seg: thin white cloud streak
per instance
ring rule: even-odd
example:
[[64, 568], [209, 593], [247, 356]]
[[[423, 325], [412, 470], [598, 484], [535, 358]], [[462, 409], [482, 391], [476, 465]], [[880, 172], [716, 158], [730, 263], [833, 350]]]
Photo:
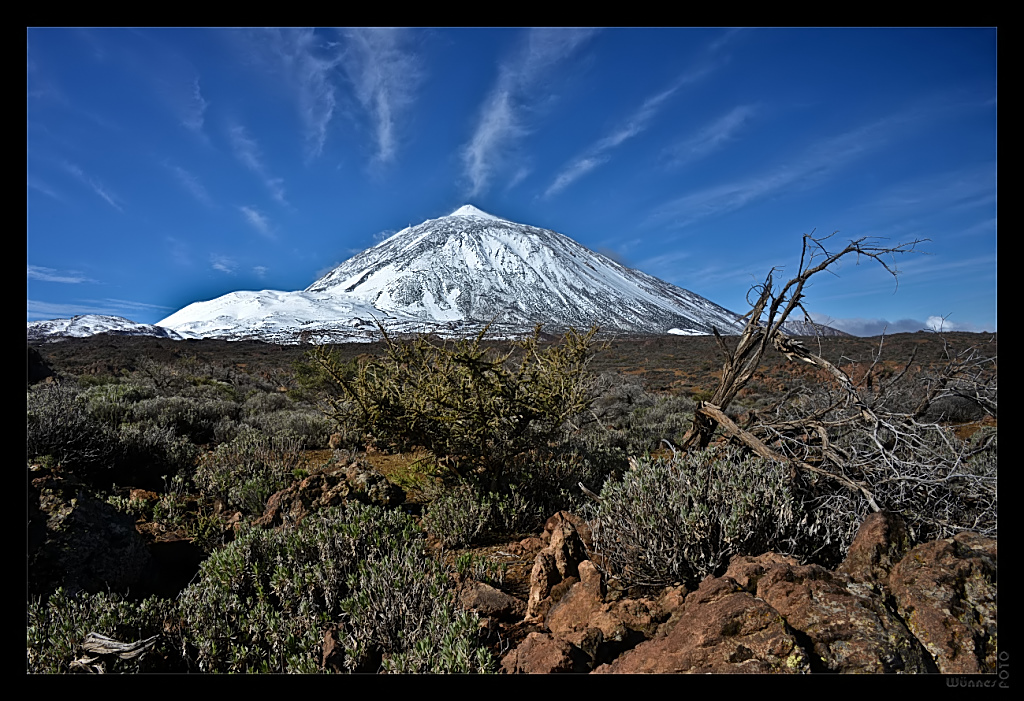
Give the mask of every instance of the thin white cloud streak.
[[330, 78], [341, 60], [336, 43], [323, 40], [314, 30], [287, 28], [259, 30], [248, 35], [256, 51], [256, 59], [268, 60], [276, 70], [281, 73], [286, 84], [295, 94], [304, 132], [306, 159], [312, 160], [322, 155], [337, 102], [336, 89]]
[[235, 124], [229, 127], [229, 136], [236, 158], [249, 170], [262, 175], [264, 170], [258, 145], [249, 135], [243, 126]]
[[584, 175], [610, 160], [608, 153], [622, 144], [643, 132], [665, 103], [684, 85], [700, 79], [709, 73], [711, 69], [705, 68], [687, 75], [678, 80], [670, 87], [645, 101], [637, 111], [621, 126], [612, 133], [602, 138], [564, 168], [544, 194], [545, 198], [553, 196]]
[[81, 304], [53, 303], [36, 300], [27, 299], [27, 315], [30, 320], [45, 320], [61, 318], [68, 318], [84, 314], [113, 314], [114, 307], [89, 307]]
[[244, 126], [237, 124], [231, 124], [227, 130], [234, 154], [241, 164], [262, 179], [265, 187], [269, 190], [272, 198], [280, 204], [287, 205], [284, 192], [283, 179], [271, 176], [263, 162], [261, 151], [258, 144], [248, 133]]
[[342, 31], [347, 50], [343, 54], [342, 66], [353, 87], [356, 98], [373, 121], [376, 146], [375, 163], [387, 164], [396, 159], [398, 120], [413, 102], [415, 91], [423, 77], [423, 70], [412, 53], [403, 49], [405, 31], [393, 29], [361, 28]]
[[28, 279], [32, 279], [50, 282], [70, 283], [74, 284], [81, 283], [94, 283], [96, 281], [73, 271], [61, 272], [51, 268], [31, 265], [27, 265], [27, 275]]
[[735, 108], [712, 123], [690, 138], [679, 143], [670, 148], [667, 154], [668, 167], [676, 167], [703, 157], [720, 148], [735, 138], [736, 134], [754, 113], [753, 106], [743, 105]]
[[172, 172], [176, 179], [183, 188], [198, 201], [207, 206], [213, 206], [214, 204], [205, 188], [194, 174], [179, 166], [175, 166], [165, 163], [164, 165]]
[[27, 299], [27, 316], [29, 320], [49, 320], [61, 318], [71, 318], [75, 316], [88, 314], [118, 316], [130, 319], [133, 312], [170, 311], [169, 307], [127, 300], [115, 299], [89, 299], [79, 300], [73, 303], [54, 303]]
[[38, 191], [48, 196], [61, 202], [65, 200], [53, 190], [45, 183], [36, 178], [30, 177], [27, 180], [27, 187]]
[[938, 210], [946, 214], [950, 212], [985, 207], [995, 211], [997, 187], [997, 166], [993, 163], [986, 165], [945, 173], [902, 184], [891, 189], [889, 193], [870, 206], [874, 210], [883, 210], [891, 215], [932, 214]]
[[215, 270], [233, 275], [237, 266], [237, 262], [226, 256], [212, 255], [210, 259], [211, 265]]
[[888, 129], [902, 118], [882, 120], [827, 140], [809, 149], [802, 158], [792, 163], [781, 166], [760, 176], [709, 188], [672, 200], [659, 208], [648, 218], [648, 222], [656, 222], [679, 228], [726, 211], [734, 211], [756, 201], [811, 180], [816, 184], [823, 182], [830, 175], [885, 143], [890, 137]]
[[140, 302], [132, 300], [125, 300], [113, 298], [99, 300], [87, 299], [82, 301], [88, 303], [111, 305], [115, 305], [121, 309], [128, 309], [136, 311], [169, 311], [173, 309], [167, 306]]
[[82, 169], [76, 165], [66, 161], [62, 164], [65, 171], [93, 190], [94, 193], [120, 212], [124, 211], [118, 202], [116, 196], [111, 192], [101, 183], [84, 173]]
[[522, 45], [514, 57], [499, 67], [499, 75], [495, 86], [485, 99], [473, 136], [461, 152], [465, 174], [470, 183], [469, 196], [475, 196], [483, 191], [496, 170], [502, 167], [512, 144], [530, 132], [523, 113], [536, 99], [534, 92], [539, 82], [559, 64], [571, 57], [595, 31], [584, 29], [547, 29], [529, 29]]
[[240, 206], [239, 209], [248, 223], [256, 229], [260, 233], [266, 237], [273, 238], [273, 233], [269, 221], [266, 216], [253, 208], [246, 206]]
[[265, 278], [268, 271], [267, 267], [263, 266], [254, 266], [252, 269], [253, 273], [260, 278]]
[[198, 76], [193, 81], [191, 94], [181, 108], [182, 113], [181, 120], [182, 125], [188, 129], [199, 134], [202, 134], [204, 123], [204, 116], [209, 104], [203, 97], [201, 91]]

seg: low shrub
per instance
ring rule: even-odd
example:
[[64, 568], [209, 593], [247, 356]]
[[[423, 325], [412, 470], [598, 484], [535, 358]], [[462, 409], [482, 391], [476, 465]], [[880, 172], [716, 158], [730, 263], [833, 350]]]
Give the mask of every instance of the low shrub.
[[186, 437], [197, 445], [208, 444], [214, 441], [220, 423], [226, 419], [236, 421], [240, 413], [239, 405], [232, 401], [217, 399], [176, 396], [167, 396], [143, 400], [133, 406], [130, 419], [135, 422], [149, 421], [161, 426], [172, 428], [178, 435]]
[[214, 450], [203, 455], [196, 470], [193, 480], [197, 487], [212, 497], [221, 499], [227, 507], [238, 509], [246, 515], [256, 515], [262, 513], [268, 498], [291, 483], [294, 470], [300, 465], [302, 444], [296, 439], [286, 436], [266, 436], [250, 428], [242, 431], [234, 440], [220, 445]]
[[706, 450], [677, 455], [669, 459], [641, 459], [619, 479], [608, 479], [600, 493], [600, 503], [593, 505], [592, 515], [596, 520], [594, 543], [609, 570], [630, 585], [659, 586], [680, 582], [692, 587], [706, 576], [722, 572], [732, 554], [757, 555], [769, 550], [791, 551], [802, 512], [800, 501], [789, 489], [787, 471], [779, 465], [755, 458], [743, 458], [737, 453]]
[[116, 429], [123, 422], [127, 420], [134, 404], [145, 399], [150, 399], [155, 396], [152, 389], [131, 383], [122, 384], [105, 384], [94, 386], [83, 392], [81, 396], [91, 416]]
[[63, 384], [36, 385], [27, 393], [27, 459], [50, 455], [59, 464], [86, 479], [102, 474], [114, 464], [119, 451], [119, 444], [116, 432], [105, 423], [89, 413], [87, 403], [76, 389]]
[[226, 672], [321, 672], [323, 636], [330, 630], [341, 643], [331, 663], [346, 671], [469, 672], [491, 670], [494, 660], [479, 646], [477, 616], [456, 611], [451, 581], [442, 565], [424, 554], [422, 534], [410, 517], [398, 511], [350, 503], [316, 513], [291, 530], [248, 530], [202, 563], [199, 581], [185, 590], [179, 600], [185, 647], [200, 670]]
[[29, 673], [56, 674], [72, 672], [72, 663], [83, 656], [80, 646], [88, 633], [94, 632], [127, 643], [159, 636], [154, 646], [134, 659], [124, 660], [112, 655], [106, 662], [105, 672], [139, 673], [146, 672], [183, 671], [184, 665], [170, 638], [163, 635], [163, 622], [174, 618], [174, 602], [154, 597], [132, 602], [121, 595], [104, 592], [71, 594], [63, 589], [58, 589], [47, 598], [36, 598], [29, 602], [27, 610], [27, 669]]
[[310, 450], [327, 448], [332, 428], [331, 421], [321, 412], [311, 409], [285, 409], [268, 413], [252, 415], [244, 420], [246, 424], [268, 435], [290, 436], [300, 441], [304, 449]]

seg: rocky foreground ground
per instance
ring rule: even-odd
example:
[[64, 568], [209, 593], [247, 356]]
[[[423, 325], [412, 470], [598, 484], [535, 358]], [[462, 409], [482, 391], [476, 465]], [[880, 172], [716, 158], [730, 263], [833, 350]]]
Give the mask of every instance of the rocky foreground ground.
[[[542, 535], [491, 548], [494, 553], [525, 564], [499, 588], [464, 576], [459, 588], [460, 605], [479, 614], [489, 642], [506, 673], [815, 673], [995, 673], [997, 656], [997, 541], [969, 532], [912, 547], [900, 517], [878, 512], [866, 518], [844, 562], [833, 571], [776, 553], [733, 557], [724, 575], [705, 579], [694, 591], [677, 585], [637, 597], [621, 590], [591, 557], [590, 528], [585, 521], [565, 511], [550, 517]], [[67, 532], [79, 544], [73, 550], [92, 563], [81, 571], [94, 572], [107, 557], [110, 573], [138, 560], [133, 577], [185, 586], [200, 559], [188, 557], [186, 542], [150, 542], [148, 549], [117, 513], [92, 513], [106, 505], [82, 503], [49, 477], [29, 481], [42, 510], [32, 519], [40, 533], [30, 532], [30, 542], [50, 539], [42, 533], [53, 520], [78, 521], [97, 539], [84, 540]], [[393, 506], [405, 496], [379, 474], [352, 465], [314, 474], [271, 498], [260, 524], [271, 529], [300, 521], [313, 511], [348, 499]], [[75, 562], [45, 562], [34, 562], [41, 577], [51, 564], [63, 577], [74, 576]], [[323, 667], [332, 668], [332, 631], [325, 632]], [[109, 538], [101, 534], [113, 527], [123, 537]]]

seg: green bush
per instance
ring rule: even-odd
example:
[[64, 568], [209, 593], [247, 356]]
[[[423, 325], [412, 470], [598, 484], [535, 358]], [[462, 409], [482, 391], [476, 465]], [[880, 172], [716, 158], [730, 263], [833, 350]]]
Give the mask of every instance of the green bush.
[[756, 458], [741, 458], [737, 452], [716, 453], [710, 450], [677, 455], [670, 459], [641, 459], [619, 479], [608, 479], [600, 493], [601, 503], [594, 505], [594, 543], [609, 570], [630, 585], [661, 586], [679, 582], [692, 586], [708, 575], [721, 573], [733, 554], [755, 555], [775, 549], [789, 552], [793, 548], [797, 525], [802, 515], [801, 504], [788, 486], [788, 471], [781, 466]]
[[531, 337], [514, 343], [512, 351], [500, 356], [482, 346], [482, 334], [475, 339], [437, 344], [422, 336], [409, 343], [385, 337], [385, 357], [365, 360], [353, 376], [349, 367], [340, 365], [325, 348], [315, 350], [312, 357], [335, 385], [343, 401], [334, 401], [332, 415], [340, 426], [357, 426], [384, 447], [406, 450], [419, 445], [429, 450], [438, 461], [463, 477], [477, 470], [491, 474], [496, 483], [512, 458], [530, 451], [542, 450], [559, 437], [566, 422], [587, 410], [592, 399], [586, 367], [591, 356], [595, 329], [584, 335], [570, 330], [559, 343], [542, 348], [538, 327]]

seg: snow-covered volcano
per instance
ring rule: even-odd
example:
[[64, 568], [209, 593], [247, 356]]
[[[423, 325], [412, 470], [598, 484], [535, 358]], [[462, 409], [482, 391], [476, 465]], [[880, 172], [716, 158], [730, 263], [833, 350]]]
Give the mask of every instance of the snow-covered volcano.
[[723, 333], [738, 333], [737, 315], [695, 294], [615, 262], [554, 231], [509, 221], [465, 204], [451, 214], [407, 228], [341, 264], [301, 292], [235, 292], [208, 302], [196, 302], [158, 323], [188, 337], [257, 338], [279, 342], [369, 337], [377, 320], [397, 332], [424, 331], [457, 334], [471, 332], [490, 322], [492, 333], [509, 334], [528, 332], [538, 322], [550, 330], [596, 325], [608, 332], [710, 334], [713, 326]]
[[307, 292], [351, 295], [382, 310], [407, 313], [437, 322], [468, 321], [483, 323], [494, 320], [503, 325], [533, 326], [536, 322], [555, 327], [588, 327], [594, 324], [608, 330], [664, 334], [673, 328], [696, 333], [711, 333], [712, 324], [728, 333], [734, 329], [737, 315], [695, 294], [622, 265], [588, 249], [560, 233], [501, 219], [466, 204], [451, 214], [406, 229], [345, 262], [307, 288]]

